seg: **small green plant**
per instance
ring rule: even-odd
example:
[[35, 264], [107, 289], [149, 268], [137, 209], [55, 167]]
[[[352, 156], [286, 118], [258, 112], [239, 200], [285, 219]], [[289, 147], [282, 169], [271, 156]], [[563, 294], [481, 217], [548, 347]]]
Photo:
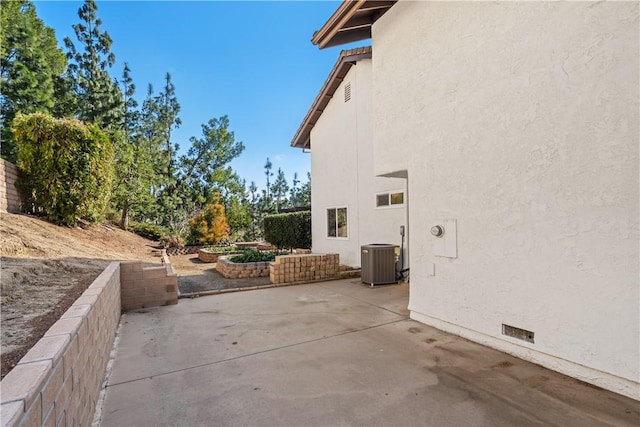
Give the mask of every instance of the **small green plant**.
[[270, 261], [274, 261], [276, 256], [288, 254], [288, 252], [275, 251], [263, 252], [253, 249], [249, 249], [251, 250], [246, 250], [243, 254], [230, 257], [229, 261], [236, 263], [264, 262]]

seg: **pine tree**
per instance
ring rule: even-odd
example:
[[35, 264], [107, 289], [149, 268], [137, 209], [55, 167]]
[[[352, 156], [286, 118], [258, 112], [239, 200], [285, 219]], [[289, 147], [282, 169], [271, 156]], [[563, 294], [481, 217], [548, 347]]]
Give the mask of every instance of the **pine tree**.
[[272, 189], [272, 193], [275, 199], [276, 203], [276, 211], [279, 212], [283, 205], [286, 201], [285, 197], [289, 189], [284, 173], [279, 167], [276, 177], [276, 179], [273, 184]]
[[293, 207], [297, 207], [298, 205], [298, 190], [297, 186], [300, 182], [298, 178], [297, 172], [294, 172], [292, 183], [292, 186], [290, 190], [290, 197], [291, 203]]
[[17, 112], [27, 113], [38, 112], [52, 113], [55, 103], [55, 79], [64, 71], [66, 60], [62, 51], [58, 49], [54, 30], [48, 27], [38, 18], [34, 5], [28, 0], [11, 0], [3, 2], [0, 11], [0, 83], [2, 87], [0, 98], [0, 138], [2, 142], [1, 153], [3, 158], [16, 162], [17, 150], [11, 130], [11, 126]]
[[251, 221], [251, 233], [250, 240], [257, 240], [258, 236], [257, 230], [259, 229], [258, 225], [260, 220], [259, 197], [258, 189], [256, 183], [252, 180], [249, 187], [250, 197], [249, 201], [250, 205]]
[[150, 200], [143, 199], [133, 214], [138, 221], [148, 221], [160, 225], [163, 221], [163, 208], [158, 202], [161, 197], [161, 193], [165, 180], [166, 168], [165, 155], [163, 151], [162, 127], [160, 121], [160, 108], [158, 104], [158, 96], [154, 95], [153, 87], [150, 83], [147, 87], [146, 97], [139, 112], [136, 142], [139, 157], [147, 161], [142, 163], [145, 167], [144, 173], [146, 184], [145, 197]]
[[265, 166], [264, 166], [266, 178], [266, 188], [265, 193], [263, 197], [263, 210], [266, 212], [271, 212], [272, 208], [272, 203], [270, 191], [271, 189], [270, 177], [274, 175], [271, 171], [273, 165], [268, 157]]
[[100, 27], [102, 22], [97, 16], [97, 6], [94, 0], [85, 0], [84, 5], [77, 11], [81, 22], [72, 26], [82, 50], [79, 51], [68, 36], [64, 41], [68, 50], [67, 57], [70, 61], [69, 70], [78, 100], [78, 117], [84, 121], [94, 123], [106, 130], [117, 128], [120, 122], [122, 95], [117, 84], [110, 76], [107, 70], [115, 64], [115, 55], [111, 50], [112, 40], [107, 32], [101, 32]]
[[140, 113], [137, 109], [138, 105], [134, 97], [135, 93], [135, 85], [131, 76], [131, 71], [127, 63], [125, 63], [121, 81], [123, 97], [121, 120], [121, 126], [118, 133], [116, 149], [116, 167], [115, 204], [117, 208], [121, 209], [121, 227], [127, 231], [131, 208], [141, 204], [147, 204], [152, 203], [150, 191], [154, 178], [154, 172], [152, 164], [151, 154], [145, 147], [141, 133], [140, 118]]
[[174, 171], [176, 167], [175, 162], [176, 162], [175, 153], [179, 150], [179, 145], [172, 142], [171, 136], [173, 128], [178, 128], [181, 124], [181, 120], [178, 115], [181, 109], [175, 94], [175, 87], [171, 80], [171, 75], [167, 72], [165, 76], [165, 85], [163, 90], [156, 99], [158, 110], [158, 119], [162, 136], [166, 158], [166, 177], [168, 184], [170, 195], [173, 191], [171, 182], [175, 180]]
[[303, 184], [298, 194], [298, 201], [300, 206], [307, 206], [311, 205], [311, 176], [310, 172], [307, 172], [307, 183]]

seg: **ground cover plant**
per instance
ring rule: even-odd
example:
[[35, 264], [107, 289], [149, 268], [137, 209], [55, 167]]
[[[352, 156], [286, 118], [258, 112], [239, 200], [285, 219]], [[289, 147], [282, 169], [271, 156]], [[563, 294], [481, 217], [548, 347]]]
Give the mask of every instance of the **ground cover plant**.
[[268, 251], [264, 252], [253, 249], [248, 249], [250, 250], [245, 250], [243, 254], [234, 256], [228, 258], [229, 261], [236, 263], [265, 262], [274, 261], [276, 256], [289, 254], [288, 252], [276, 251]]

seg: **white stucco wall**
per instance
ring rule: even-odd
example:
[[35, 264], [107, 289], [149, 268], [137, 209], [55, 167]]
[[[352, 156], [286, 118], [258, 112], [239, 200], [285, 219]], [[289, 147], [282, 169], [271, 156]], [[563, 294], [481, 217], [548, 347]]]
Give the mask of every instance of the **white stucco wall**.
[[[375, 194], [379, 192], [405, 189], [405, 180], [394, 178], [376, 178], [373, 173], [373, 160], [371, 88], [371, 60], [365, 59], [352, 66], [311, 132], [312, 216], [312, 248], [315, 253], [339, 253], [342, 265], [360, 266], [360, 248], [362, 244], [381, 243], [400, 244], [399, 226], [406, 223], [406, 212], [404, 208], [375, 209]], [[327, 237], [327, 225], [326, 210], [331, 207], [347, 207], [349, 236], [345, 239]], [[344, 86], [347, 82], [351, 84], [351, 100], [344, 103]]]
[[[534, 2], [399, 2], [373, 25], [373, 113], [376, 174], [408, 170], [411, 235], [411, 270], [410, 309], [414, 318], [627, 395], [640, 399], [639, 142], [639, 41], [638, 2]], [[457, 219], [457, 258], [437, 257], [429, 227], [443, 219]], [[500, 332], [503, 323], [535, 332], [535, 344], [506, 337]]]

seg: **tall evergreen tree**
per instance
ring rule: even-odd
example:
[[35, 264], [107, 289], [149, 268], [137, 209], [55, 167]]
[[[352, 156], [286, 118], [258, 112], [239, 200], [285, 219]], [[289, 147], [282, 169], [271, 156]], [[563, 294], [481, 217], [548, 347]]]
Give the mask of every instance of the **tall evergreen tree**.
[[151, 203], [142, 203], [137, 208], [134, 215], [137, 220], [148, 221], [158, 224], [162, 223], [162, 216], [163, 207], [158, 202], [161, 197], [161, 191], [166, 179], [166, 164], [163, 149], [164, 145], [160, 120], [160, 107], [158, 103], [158, 96], [154, 95], [153, 87], [150, 83], [147, 87], [147, 93], [138, 117], [138, 130], [136, 142], [139, 156], [147, 160], [146, 164], [147, 184], [146, 195], [155, 201]]
[[298, 187], [297, 187], [300, 182], [298, 179], [298, 175], [297, 172], [294, 172], [291, 189], [290, 190], [290, 197], [291, 203], [293, 207], [297, 207], [298, 205]]
[[154, 178], [154, 171], [150, 151], [145, 149], [146, 146], [143, 141], [140, 123], [140, 113], [137, 109], [138, 104], [134, 97], [135, 93], [135, 85], [131, 76], [131, 71], [127, 63], [125, 63], [121, 80], [122, 90], [123, 95], [121, 128], [119, 129], [116, 148], [116, 182], [114, 194], [115, 198], [115, 207], [121, 209], [121, 227], [126, 230], [128, 228], [129, 218], [131, 208], [143, 204], [149, 204], [153, 202], [150, 191]]
[[165, 84], [163, 90], [156, 99], [158, 110], [158, 118], [162, 136], [166, 158], [166, 176], [169, 188], [169, 193], [173, 194], [172, 183], [175, 179], [174, 172], [176, 167], [175, 162], [177, 161], [175, 153], [179, 150], [179, 144], [173, 143], [171, 137], [173, 129], [178, 128], [181, 124], [181, 120], [178, 115], [181, 109], [175, 94], [175, 87], [171, 80], [171, 75], [167, 72], [165, 76]]
[[276, 203], [276, 210], [278, 213], [286, 202], [286, 195], [289, 190], [289, 187], [285, 176], [283, 171], [279, 167], [272, 188], [272, 193]]
[[303, 184], [298, 194], [298, 202], [300, 206], [307, 206], [311, 205], [311, 176], [310, 172], [307, 172], [307, 182]]
[[273, 172], [271, 172], [272, 168], [272, 163], [268, 157], [264, 166], [266, 178], [266, 188], [265, 193], [263, 197], [263, 210], [266, 212], [271, 212], [272, 206], [271, 196], [270, 192], [271, 188], [270, 178], [273, 176]]
[[3, 2], [0, 11], [0, 84], [2, 88], [0, 96], [0, 138], [2, 142], [1, 155], [11, 161], [16, 161], [17, 150], [11, 131], [11, 125], [17, 112], [29, 113], [36, 112], [52, 113], [55, 103], [55, 81], [62, 73], [66, 65], [66, 60], [62, 51], [58, 49], [54, 30], [46, 26], [37, 15], [35, 7], [29, 0], [10, 0]]
[[255, 240], [259, 237], [257, 232], [260, 218], [259, 199], [260, 198], [257, 186], [255, 182], [251, 181], [249, 188], [250, 197], [249, 204], [250, 202], [251, 224], [251, 229], [250, 240]]
[[97, 16], [97, 6], [94, 0], [85, 0], [84, 5], [77, 11], [81, 22], [72, 26], [82, 50], [77, 49], [69, 37], [65, 38], [64, 42], [68, 50], [67, 57], [70, 61], [69, 68], [78, 100], [78, 116], [81, 120], [94, 123], [104, 129], [113, 129], [119, 127], [121, 113], [122, 95], [117, 84], [111, 77], [107, 71], [115, 64], [115, 55], [111, 50], [112, 40], [107, 32], [102, 32], [100, 28], [102, 22]]

